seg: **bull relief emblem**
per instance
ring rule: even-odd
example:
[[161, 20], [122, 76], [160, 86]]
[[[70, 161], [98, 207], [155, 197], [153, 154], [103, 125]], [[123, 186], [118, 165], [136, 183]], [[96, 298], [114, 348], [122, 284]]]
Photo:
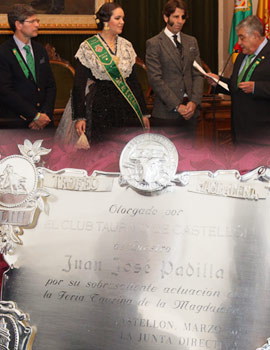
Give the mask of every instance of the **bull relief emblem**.
[[14, 252], [15, 244], [23, 244], [18, 236], [22, 234], [21, 226], [26, 226], [32, 223], [35, 212], [37, 208], [44, 210], [44, 203], [42, 197], [49, 196], [48, 192], [43, 190], [39, 184], [39, 174], [35, 164], [39, 162], [42, 155], [48, 154], [50, 150], [41, 147], [42, 141], [38, 140], [33, 145], [29, 140], [25, 140], [24, 145], [18, 145], [22, 155], [14, 155], [6, 157], [0, 161], [0, 252], [4, 254]]
[[26, 178], [23, 176], [21, 176], [14, 171], [14, 166], [10, 164], [7, 164], [3, 171], [2, 175], [0, 175], [0, 190], [2, 194], [2, 202], [5, 202], [5, 198], [8, 203], [9, 199], [4, 197], [13, 196], [11, 195], [22, 196], [23, 198], [27, 195], [26, 182]]

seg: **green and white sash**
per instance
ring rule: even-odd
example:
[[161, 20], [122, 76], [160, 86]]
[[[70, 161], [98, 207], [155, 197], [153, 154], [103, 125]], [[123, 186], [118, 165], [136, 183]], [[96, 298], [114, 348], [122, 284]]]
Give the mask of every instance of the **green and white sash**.
[[144, 127], [142, 111], [136, 98], [127, 84], [111, 54], [109, 52], [104, 46], [101, 40], [96, 35], [86, 40], [89, 46], [105, 69], [107, 73], [111, 80], [128, 102], [135, 112], [143, 128]]

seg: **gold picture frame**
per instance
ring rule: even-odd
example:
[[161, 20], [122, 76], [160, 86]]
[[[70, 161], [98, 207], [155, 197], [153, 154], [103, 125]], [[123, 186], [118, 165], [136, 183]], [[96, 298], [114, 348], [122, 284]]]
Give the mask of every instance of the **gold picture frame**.
[[[39, 34], [89, 34], [97, 32], [97, 27], [95, 21], [94, 14], [89, 15], [75, 14], [48, 14], [38, 13], [38, 17], [40, 20]], [[7, 17], [7, 13], [0, 13], [0, 34], [11, 34], [12, 32], [8, 24]], [[96, 12], [100, 6], [102, 6], [104, 3], [113, 2], [113, 0], [95, 0], [94, 3], [95, 8], [94, 12]], [[23, 3], [30, 4], [29, 0], [21, 1], [16, 0], [15, 3]], [[1, 10], [1, 4], [0, 6], [0, 12]]]

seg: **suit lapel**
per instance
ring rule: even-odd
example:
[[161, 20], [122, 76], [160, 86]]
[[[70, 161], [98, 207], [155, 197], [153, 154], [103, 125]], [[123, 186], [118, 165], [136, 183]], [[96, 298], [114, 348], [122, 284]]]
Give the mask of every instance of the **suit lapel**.
[[183, 67], [182, 67], [181, 63], [177, 49], [172, 42], [168, 36], [163, 31], [160, 35], [160, 38], [161, 44], [163, 48], [171, 58], [182, 73], [182, 71]]
[[[250, 78], [251, 78], [254, 73], [256, 73], [256, 68], [261, 64], [263, 64], [265, 57], [269, 57], [269, 50], [270, 46], [269, 39], [267, 43], [255, 58], [252, 64], [256, 61], [257, 65], [256, 65], [254, 70], [253, 71]], [[244, 79], [248, 73], [248, 71], [251, 69], [248, 69], [244, 76]]]
[[187, 64], [189, 57], [189, 48], [190, 46], [188, 41], [186, 37], [181, 33], [180, 32], [182, 46], [183, 48], [183, 70], [184, 70]]
[[32, 40], [32, 46], [34, 54], [35, 65], [36, 79], [37, 83], [39, 80], [39, 75], [40, 59], [41, 59], [39, 50], [37, 50], [37, 48], [34, 42]]
[[[24, 58], [15, 41], [14, 40], [13, 38], [12, 41], [10, 48], [12, 52], [14, 49], [15, 48], [16, 49], [18, 53], [21, 57], [26, 66], [28, 67], [27, 63]], [[18, 64], [18, 65], [20, 68], [21, 69], [19, 62], [16, 60]]]
[[232, 83], [231, 81], [232, 87], [238, 87], [238, 86], [237, 82], [240, 68], [245, 57], [246, 56], [242, 53], [239, 53], [239, 55], [236, 60], [234, 64], [234, 74], [232, 76]]
[[[29, 70], [29, 74], [33, 77], [31, 72], [22, 54], [21, 53], [21, 52], [16, 44], [16, 43], [12, 37], [11, 46], [11, 50], [12, 52], [14, 48], [15, 48], [23, 61], [28, 69]], [[35, 65], [36, 73], [37, 74], [36, 64], [36, 52], [35, 54], [34, 48], [33, 48], [35, 59]], [[21, 67], [17, 59], [16, 59], [19, 69], [23, 72]], [[32, 80], [34, 84], [35, 82], [34, 77]], [[25, 78], [27, 79], [26, 76]], [[38, 76], [36, 75], [36, 77]]]

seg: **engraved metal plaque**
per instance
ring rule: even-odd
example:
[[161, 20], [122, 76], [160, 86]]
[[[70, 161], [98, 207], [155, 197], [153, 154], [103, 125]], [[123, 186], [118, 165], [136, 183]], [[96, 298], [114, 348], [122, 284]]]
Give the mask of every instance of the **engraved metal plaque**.
[[[49, 194], [44, 200], [44, 209], [39, 215], [38, 222], [30, 227], [24, 227], [24, 233], [21, 237], [22, 243], [11, 256], [6, 253], [6, 259], [12, 267], [5, 276], [2, 294], [3, 300], [16, 302], [19, 308], [30, 315], [30, 322], [37, 330], [32, 350], [135, 350], [200, 350], [238, 350], [255, 349], [263, 345], [269, 335], [270, 313], [270, 272], [269, 169], [262, 167], [241, 177], [237, 171], [201, 172], [189, 172], [177, 174], [163, 185], [167, 189], [154, 196], [145, 195], [128, 186], [124, 186], [118, 174], [95, 173], [95, 179], [85, 179], [86, 174], [71, 170], [56, 173], [40, 168], [39, 173], [43, 179], [40, 183]], [[83, 190], [78, 190], [79, 176], [84, 177]], [[63, 188], [62, 183], [72, 183], [71, 188]], [[100, 183], [101, 191], [89, 184]]]

